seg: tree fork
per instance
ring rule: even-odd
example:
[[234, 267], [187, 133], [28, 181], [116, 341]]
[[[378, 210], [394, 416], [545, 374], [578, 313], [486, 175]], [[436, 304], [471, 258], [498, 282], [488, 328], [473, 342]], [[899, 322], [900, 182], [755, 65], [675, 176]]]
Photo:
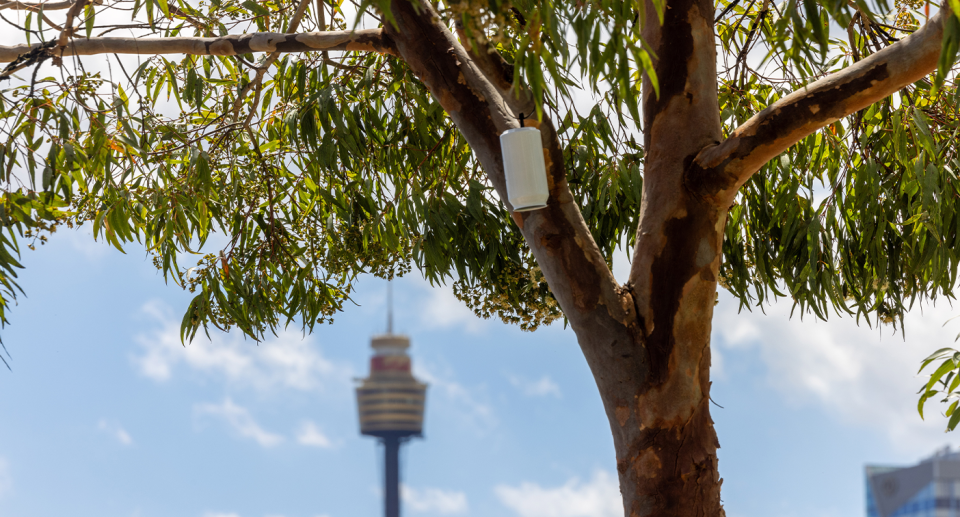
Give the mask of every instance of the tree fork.
[[938, 12], [924, 25], [912, 34], [849, 66], [812, 83], [784, 97], [748, 120], [735, 130], [722, 142], [705, 147], [686, 171], [686, 182], [689, 189], [720, 204], [729, 205], [740, 187], [765, 164], [805, 137], [825, 126], [878, 102], [936, 70], [941, 50], [945, 18], [952, 15], [948, 2], [943, 2]]

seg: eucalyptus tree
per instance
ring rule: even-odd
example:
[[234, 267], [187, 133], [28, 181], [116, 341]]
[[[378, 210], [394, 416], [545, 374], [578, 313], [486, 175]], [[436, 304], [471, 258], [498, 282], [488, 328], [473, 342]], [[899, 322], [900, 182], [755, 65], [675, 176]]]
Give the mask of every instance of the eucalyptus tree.
[[[240, 0], [70, 0], [42, 3], [0, 2], [8, 46], [2, 46], [2, 151], [5, 192], [0, 207], [4, 308], [15, 298], [19, 247], [44, 240], [61, 225], [91, 223], [95, 234], [118, 248], [142, 243], [168, 278], [196, 294], [182, 318], [184, 340], [207, 328], [238, 329], [254, 338], [295, 321], [307, 329], [335, 317], [361, 273], [390, 278], [416, 269], [432, 282], [451, 282], [458, 297], [481, 316], [500, 318], [529, 330], [561, 318], [573, 328], [597, 384], [612, 431], [625, 516], [722, 515], [716, 436], [710, 414], [710, 333], [718, 286], [732, 292], [746, 310], [788, 296], [799, 310], [825, 319], [832, 311], [895, 326], [914, 302], [953, 294], [958, 261], [957, 91], [952, 70], [960, 26], [949, 5], [820, 0], [660, 0], [555, 2], [548, 0], [378, 0], [374, 2]], [[521, 214], [508, 204], [498, 134], [518, 126], [521, 114], [540, 130], [551, 193], [547, 208]], [[633, 257], [628, 279], [621, 285], [611, 273], [612, 256], [622, 246]]]

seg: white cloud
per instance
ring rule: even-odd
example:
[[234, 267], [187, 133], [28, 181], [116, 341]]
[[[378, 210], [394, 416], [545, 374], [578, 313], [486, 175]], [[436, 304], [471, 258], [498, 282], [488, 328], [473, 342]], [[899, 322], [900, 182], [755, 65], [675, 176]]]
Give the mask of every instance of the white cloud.
[[432, 286], [427, 282], [422, 283], [427, 299], [419, 303], [422, 308], [419, 311], [422, 325], [428, 328], [444, 328], [457, 327], [472, 333], [477, 333], [482, 330], [486, 322], [480, 318], [453, 294], [452, 287], [448, 285]]
[[449, 491], [436, 488], [428, 488], [416, 489], [405, 485], [401, 485], [401, 494], [404, 505], [412, 511], [420, 513], [435, 513], [445, 515], [465, 513], [468, 508], [466, 495], [462, 492], [456, 491]]
[[12, 492], [13, 482], [8, 463], [3, 457], [0, 457], [0, 499], [2, 499], [8, 494]]
[[623, 505], [616, 477], [603, 470], [597, 470], [589, 482], [582, 482], [577, 478], [571, 479], [562, 486], [554, 488], [543, 488], [538, 484], [530, 482], [521, 483], [519, 487], [499, 485], [493, 489], [500, 502], [522, 517], [623, 517]]
[[276, 337], [257, 344], [236, 334], [211, 333], [212, 340], [208, 340], [201, 331], [192, 343], [182, 345], [179, 335], [180, 323], [166, 306], [158, 302], [149, 302], [143, 308], [143, 312], [160, 324], [160, 328], [148, 334], [141, 334], [135, 338], [144, 351], [133, 360], [143, 375], [158, 381], [169, 380], [176, 366], [181, 364], [190, 369], [207, 374], [219, 376], [232, 383], [250, 386], [261, 391], [281, 387], [307, 391], [319, 389], [327, 379], [346, 385], [353, 374], [349, 366], [335, 364], [323, 357], [312, 343], [311, 337], [304, 338], [300, 332], [280, 331]]
[[438, 390], [448, 401], [453, 403], [449, 410], [457, 412], [468, 426], [481, 434], [488, 432], [498, 425], [498, 420], [491, 406], [480, 400], [476, 390], [471, 390], [454, 380], [450, 379], [451, 375], [440, 376], [431, 369], [426, 367], [422, 361], [413, 364], [414, 375], [421, 380], [429, 384], [431, 389], [435, 394]]
[[252, 439], [263, 447], [272, 447], [278, 445], [285, 439], [281, 436], [267, 431], [257, 423], [247, 409], [235, 404], [228, 396], [222, 404], [199, 404], [194, 406], [194, 414], [200, 416], [212, 416], [222, 419], [236, 431], [240, 436]]
[[[92, 223], [85, 223], [77, 228], [58, 231], [57, 239], [63, 239], [70, 244], [71, 248], [89, 261], [93, 262], [101, 259], [113, 250], [114, 248], [103, 239], [98, 241], [94, 239], [92, 228]], [[62, 231], [63, 235], [59, 235]]]
[[798, 314], [790, 319], [790, 301], [786, 300], [766, 309], [766, 315], [759, 311], [737, 314], [737, 303], [728, 293], [722, 293], [715, 320], [713, 345], [722, 349], [729, 368], [733, 368], [729, 354], [755, 351], [767, 366], [769, 383], [793, 403], [812, 403], [820, 405], [847, 422], [885, 431], [891, 444], [903, 453], [926, 454], [955, 436], [942, 434], [946, 424], [936, 403], [928, 403], [925, 423], [916, 412], [917, 392], [923, 381], [916, 373], [922, 359], [938, 348], [954, 345], [957, 324], [942, 325], [959, 311], [944, 304], [910, 312], [905, 318], [906, 340], [899, 334], [893, 335], [890, 327], [870, 329], [867, 325], [857, 326], [855, 319], [834, 317], [826, 323], [808, 314], [801, 320]]
[[296, 436], [298, 443], [307, 446], [311, 446], [321, 448], [332, 448], [334, 444], [313, 422], [307, 421], [302, 424], [298, 431]]
[[546, 396], [551, 395], [561, 399], [561, 391], [559, 386], [547, 375], [543, 375], [540, 379], [535, 381], [516, 375], [507, 375], [508, 379], [511, 384], [522, 392], [525, 396]]
[[125, 429], [116, 422], [109, 422], [105, 419], [101, 419], [98, 424], [98, 428], [114, 438], [123, 445], [128, 446], [133, 444], [133, 439]]

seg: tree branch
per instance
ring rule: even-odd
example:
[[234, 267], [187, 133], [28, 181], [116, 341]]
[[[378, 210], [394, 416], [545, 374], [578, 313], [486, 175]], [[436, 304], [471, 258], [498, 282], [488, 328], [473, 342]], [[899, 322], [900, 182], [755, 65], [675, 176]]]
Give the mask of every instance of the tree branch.
[[901, 40], [840, 71], [814, 82], [773, 104], [744, 123], [719, 145], [707, 147], [699, 153], [686, 172], [685, 182], [694, 192], [721, 203], [729, 204], [739, 187], [767, 162], [816, 130], [864, 108], [919, 80], [936, 69], [941, 49], [944, 17], [952, 15], [945, 2], [939, 12], [922, 28]]
[[[59, 2], [22, 2], [18, 1], [4, 2], [0, 2], [0, 11], [10, 9], [38, 12], [42, 9], [45, 12], [69, 9], [76, 3], [74, 0], [68, 0]], [[101, 5], [104, 0], [96, 0], [91, 3], [97, 5]]]
[[[667, 233], [671, 221], [682, 220], [692, 210], [683, 181], [685, 167], [702, 149], [719, 141], [722, 137], [717, 85], [714, 9], [713, 0], [668, 0], [662, 25], [652, 2], [648, 2], [642, 38], [653, 48], [655, 73], [659, 81], [659, 95], [655, 92], [650, 76], [643, 74], [643, 127], [646, 155], [644, 161], [644, 179], [637, 237], [628, 285], [633, 290], [638, 314], [642, 318], [654, 349], [663, 350], [658, 357], [669, 357], [672, 324], [668, 321], [677, 310], [670, 303], [695, 303], [695, 297], [682, 297], [675, 287], [663, 286], [678, 281], [684, 275], [692, 275], [696, 267], [690, 266], [686, 271], [669, 257], [684, 257], [687, 251], [675, 249], [685, 245], [687, 240], [706, 231]], [[712, 250], [719, 257], [719, 242], [711, 242]], [[670, 292], [677, 294], [674, 300], [666, 294]]]
[[[210, 38], [196, 37], [151, 38], [109, 37], [71, 40], [62, 48], [63, 56], [74, 56], [110, 54], [160, 55], [169, 54], [210, 55], [235, 55], [249, 53], [272, 52], [349, 51], [369, 51], [397, 55], [396, 47], [391, 39], [383, 33], [382, 29], [365, 29], [354, 31], [334, 31], [293, 34], [273, 33], [257, 33]], [[0, 63], [10, 63], [41, 45], [22, 45], [0, 46]]]
[[[397, 44], [398, 52], [413, 72], [428, 88], [462, 133], [501, 199], [511, 209], [507, 197], [499, 135], [506, 130], [520, 127], [516, 113], [533, 111], [532, 96], [522, 87], [511, 89], [494, 57], [480, 62], [458, 42], [456, 36], [447, 29], [429, 3], [420, 3], [417, 10], [409, 0], [393, 0], [392, 11], [398, 26], [385, 28]], [[530, 120], [530, 126], [539, 125], [547, 170], [550, 195], [547, 208], [513, 215], [551, 288], [575, 331], [606, 335], [602, 332], [625, 332], [624, 325], [633, 306], [624, 307], [617, 284], [582, 217], [567, 184], [562, 149], [551, 121], [545, 116], [543, 121]]]
[[74, 18], [80, 14], [89, 0], [77, 0], [70, 8], [66, 16], [65, 28], [62, 30], [58, 39], [58, 46], [61, 50], [67, 45], [69, 40], [73, 35], [73, 26]]

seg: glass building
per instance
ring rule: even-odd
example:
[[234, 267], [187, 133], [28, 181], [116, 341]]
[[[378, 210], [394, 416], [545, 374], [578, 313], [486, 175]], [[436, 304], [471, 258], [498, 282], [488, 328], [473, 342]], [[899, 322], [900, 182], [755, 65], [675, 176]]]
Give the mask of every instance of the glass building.
[[952, 451], [947, 447], [912, 467], [865, 466], [867, 517], [960, 517], [960, 451]]

